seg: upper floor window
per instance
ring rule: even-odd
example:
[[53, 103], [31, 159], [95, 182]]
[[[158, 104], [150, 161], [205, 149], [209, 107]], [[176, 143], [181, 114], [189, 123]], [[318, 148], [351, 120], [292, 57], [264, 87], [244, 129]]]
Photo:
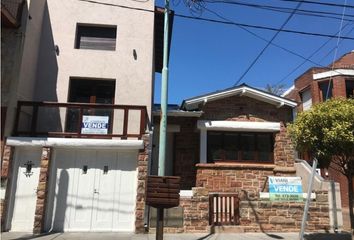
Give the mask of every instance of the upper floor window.
[[354, 98], [354, 79], [352, 80], [346, 80], [346, 98]]
[[311, 108], [312, 104], [311, 88], [306, 90], [301, 93], [301, 100], [303, 108], [303, 111], [305, 111]]
[[322, 102], [327, 100], [333, 97], [332, 96], [333, 82], [331, 81], [326, 81], [324, 82], [319, 83], [320, 95], [321, 99], [320, 99]]
[[207, 137], [207, 158], [209, 163], [220, 161], [232, 161], [255, 162], [273, 162], [273, 153], [274, 137], [272, 133], [247, 133], [223, 132], [209, 131]]
[[115, 51], [116, 47], [116, 26], [97, 26], [81, 25], [77, 25], [76, 37], [75, 46], [76, 49], [87, 49], [102, 50], [106, 50]]

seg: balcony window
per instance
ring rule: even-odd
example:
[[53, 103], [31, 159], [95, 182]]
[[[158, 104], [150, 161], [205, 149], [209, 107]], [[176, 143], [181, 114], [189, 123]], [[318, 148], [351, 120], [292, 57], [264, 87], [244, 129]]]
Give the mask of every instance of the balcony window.
[[207, 159], [209, 163], [212, 163], [220, 161], [237, 162], [273, 162], [273, 155], [274, 135], [271, 133], [245, 133], [225, 132], [209, 131], [207, 137]]
[[[70, 83], [69, 98], [69, 102], [76, 103], [86, 103], [109, 104], [114, 104], [115, 85], [115, 81], [111, 80], [101, 80], [79, 79], [71, 79]], [[112, 124], [113, 110], [110, 108], [101, 108], [99, 109], [85, 109], [83, 113], [84, 116], [89, 116], [108, 117], [108, 133], [112, 133]], [[77, 132], [78, 130], [79, 113], [77, 108], [70, 108], [67, 113], [66, 130], [68, 132]]]
[[96, 26], [78, 25], [77, 28], [75, 47], [77, 49], [85, 49], [102, 50], [115, 51], [116, 47], [116, 26], [112, 27], [104, 26]]

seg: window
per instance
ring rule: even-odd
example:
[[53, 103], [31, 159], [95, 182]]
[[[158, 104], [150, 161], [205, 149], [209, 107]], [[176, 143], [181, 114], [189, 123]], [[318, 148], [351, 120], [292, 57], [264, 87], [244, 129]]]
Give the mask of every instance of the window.
[[303, 111], [305, 111], [311, 108], [312, 104], [311, 88], [306, 90], [301, 93], [301, 98], [303, 109]]
[[328, 99], [332, 98], [332, 91], [333, 85], [332, 81], [327, 81], [319, 83], [319, 86], [321, 94], [320, 97], [321, 95], [321, 100], [322, 102], [327, 100]]
[[[68, 102], [79, 103], [86, 103], [109, 104], [114, 104], [115, 84], [115, 80], [102, 80], [80, 79], [71, 79], [70, 82], [69, 97]], [[77, 132], [79, 129], [78, 123], [79, 119], [79, 113], [77, 108], [69, 108], [67, 113], [66, 122], [66, 132]], [[109, 127], [108, 132], [111, 133], [112, 131], [112, 124], [113, 110], [110, 108], [104, 109], [106, 108], [94, 109], [89, 107], [83, 111], [83, 115], [108, 116], [109, 118]]]
[[345, 85], [346, 83], [346, 98], [354, 98], [354, 80], [346, 80]]
[[207, 158], [209, 163], [220, 161], [228, 161], [251, 162], [273, 162], [273, 153], [274, 137], [272, 133], [246, 133], [224, 132], [209, 131], [207, 137]]
[[106, 50], [115, 51], [116, 47], [116, 27], [100, 26], [77, 25], [77, 32], [75, 46], [76, 49], [85, 49]]

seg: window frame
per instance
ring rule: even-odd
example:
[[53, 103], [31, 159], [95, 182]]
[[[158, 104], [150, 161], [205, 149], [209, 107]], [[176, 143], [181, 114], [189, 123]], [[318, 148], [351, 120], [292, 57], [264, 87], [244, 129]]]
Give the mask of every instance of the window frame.
[[[117, 41], [117, 25], [112, 25], [96, 24], [78, 23], [76, 25], [75, 38], [74, 45], [74, 49], [80, 50], [84, 50], [103, 51], [116, 51], [117, 45], [116, 47]], [[115, 39], [114, 49], [110, 49], [94, 48], [82, 48], [80, 43], [81, 41], [80, 40], [82, 35], [79, 35], [80, 31], [79, 30], [80, 27], [85, 28], [92, 28], [111, 29], [116, 32], [115, 33], [114, 41]]]
[[[207, 159], [207, 163], [215, 163], [219, 162], [234, 163], [256, 163], [273, 164], [274, 162], [274, 152], [275, 134], [272, 132], [244, 132], [222, 131], [214, 131], [210, 130], [212, 131], [207, 131], [207, 144], [206, 149], [207, 153], [206, 155]], [[225, 153], [225, 135], [228, 134], [232, 134], [237, 135], [238, 148], [237, 149], [237, 159], [235, 160], [227, 159], [224, 157], [228, 154], [223, 154], [224, 158], [221, 159], [216, 161], [210, 158], [211, 153], [209, 142], [211, 138], [209, 137], [211, 134], [215, 134], [216, 133], [221, 134], [222, 138], [222, 143], [221, 141], [222, 149]], [[254, 138], [254, 143], [255, 149], [256, 150], [252, 151], [255, 157], [255, 159], [251, 160], [246, 160], [242, 159], [244, 150], [242, 144], [241, 139], [241, 135], [243, 134], [252, 134]], [[266, 161], [259, 160], [260, 155], [259, 152], [259, 147], [258, 135], [264, 135], [269, 136], [270, 142], [271, 150], [269, 154], [269, 159], [270, 160]]]

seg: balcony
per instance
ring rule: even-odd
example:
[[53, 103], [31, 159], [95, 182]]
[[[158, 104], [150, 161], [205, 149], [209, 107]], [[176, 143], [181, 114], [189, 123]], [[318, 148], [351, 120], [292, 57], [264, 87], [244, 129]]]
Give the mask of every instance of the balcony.
[[40, 102], [19, 101], [18, 103], [13, 136], [41, 137], [54, 137], [77, 138], [93, 138], [116, 139], [140, 139], [145, 132], [148, 126], [148, 118], [146, 106], [126, 105], [100, 104], [72, 103]]

